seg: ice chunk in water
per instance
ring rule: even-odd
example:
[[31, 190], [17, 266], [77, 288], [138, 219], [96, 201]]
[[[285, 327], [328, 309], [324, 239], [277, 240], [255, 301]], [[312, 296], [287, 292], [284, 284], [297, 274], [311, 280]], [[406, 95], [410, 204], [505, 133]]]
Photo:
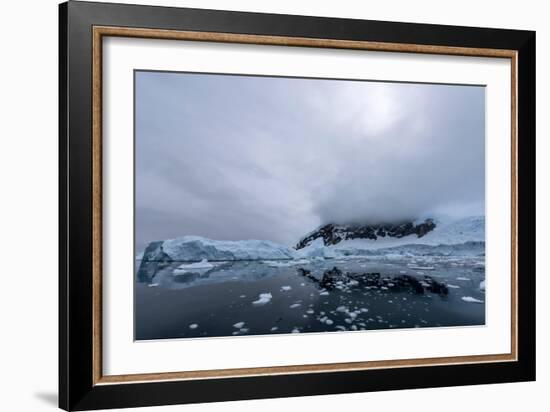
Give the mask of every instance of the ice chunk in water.
[[252, 304], [257, 305], [264, 305], [271, 301], [272, 297], [272, 294], [270, 293], [261, 293], [259, 296], [258, 300], [252, 302]]
[[465, 296], [461, 298], [464, 301], [470, 303], [484, 303], [484, 301], [480, 300], [470, 296]]
[[196, 269], [211, 269], [215, 266], [206, 259], [202, 259], [200, 262], [185, 264], [180, 265], [174, 272], [179, 271], [186, 271]]

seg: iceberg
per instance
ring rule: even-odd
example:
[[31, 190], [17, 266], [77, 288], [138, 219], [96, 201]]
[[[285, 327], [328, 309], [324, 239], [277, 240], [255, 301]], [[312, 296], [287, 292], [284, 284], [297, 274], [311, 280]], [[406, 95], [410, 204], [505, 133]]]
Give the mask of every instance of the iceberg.
[[163, 261], [200, 262], [204, 260], [211, 261], [265, 260], [289, 260], [297, 257], [296, 251], [289, 247], [265, 240], [251, 240], [229, 241], [213, 240], [197, 236], [184, 236], [178, 238], [155, 242], [151, 242], [144, 251], [142, 262], [149, 262], [158, 261], [160, 257]]

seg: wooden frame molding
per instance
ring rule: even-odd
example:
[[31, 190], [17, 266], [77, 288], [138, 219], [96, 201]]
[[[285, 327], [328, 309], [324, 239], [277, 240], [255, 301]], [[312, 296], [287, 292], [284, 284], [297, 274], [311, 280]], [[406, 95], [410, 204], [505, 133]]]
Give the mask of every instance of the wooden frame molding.
[[[518, 203], [518, 140], [517, 87], [518, 72], [517, 50], [440, 46], [328, 39], [205, 32], [151, 29], [105, 26], [94, 26], [92, 36], [92, 88], [93, 92], [92, 129], [92, 155], [93, 207], [92, 216], [93, 238], [93, 260], [92, 264], [93, 290], [93, 385], [158, 381], [206, 379], [268, 375], [312, 373], [420, 366], [451, 365], [474, 363], [486, 363], [516, 361], [518, 357], [518, 231], [517, 223]], [[511, 354], [501, 354], [359, 362], [230, 369], [122, 375], [103, 375], [102, 370], [102, 197], [102, 39], [106, 36], [193, 41], [219, 42], [249, 44], [346, 49], [393, 52], [504, 58], [511, 59], [511, 131], [512, 153], [511, 160], [512, 206], [511, 224], [512, 232], [511, 247], [512, 253], [511, 272]]]

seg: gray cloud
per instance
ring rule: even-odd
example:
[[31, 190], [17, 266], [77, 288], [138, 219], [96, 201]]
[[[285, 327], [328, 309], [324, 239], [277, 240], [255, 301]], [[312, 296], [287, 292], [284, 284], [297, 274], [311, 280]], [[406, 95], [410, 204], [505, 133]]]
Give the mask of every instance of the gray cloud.
[[484, 131], [485, 93], [483, 87], [405, 84], [353, 81], [273, 78], [173, 73], [137, 72], [136, 77], [136, 241], [138, 249], [149, 241], [190, 234], [220, 239], [262, 238], [289, 244], [323, 222], [392, 221], [445, 213], [459, 215], [484, 213]]

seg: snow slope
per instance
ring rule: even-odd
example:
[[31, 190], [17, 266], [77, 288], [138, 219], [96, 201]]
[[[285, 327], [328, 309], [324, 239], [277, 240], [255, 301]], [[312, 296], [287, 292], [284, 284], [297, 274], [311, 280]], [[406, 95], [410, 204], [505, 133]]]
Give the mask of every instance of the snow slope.
[[331, 247], [336, 251], [341, 251], [357, 249], [366, 249], [370, 250], [375, 249], [390, 248], [409, 245], [426, 245], [430, 246], [447, 245], [457, 245], [469, 242], [485, 242], [485, 219], [482, 215], [454, 220], [436, 220], [436, 228], [420, 238], [415, 235], [411, 235], [400, 238], [392, 238], [386, 237], [375, 240], [367, 239], [355, 239], [343, 241]]

